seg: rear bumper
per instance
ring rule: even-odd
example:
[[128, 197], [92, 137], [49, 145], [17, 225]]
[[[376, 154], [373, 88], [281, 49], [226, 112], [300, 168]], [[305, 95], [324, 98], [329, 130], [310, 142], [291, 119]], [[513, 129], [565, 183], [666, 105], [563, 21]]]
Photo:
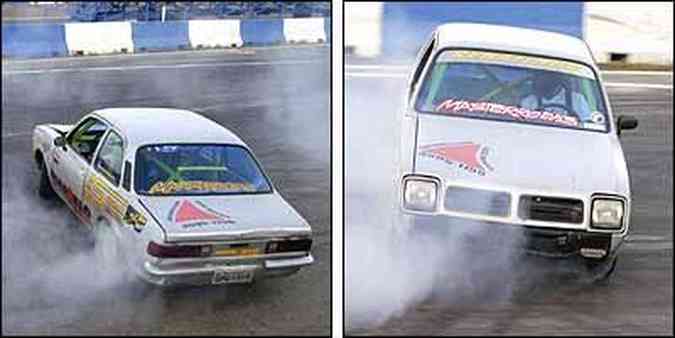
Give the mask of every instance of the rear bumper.
[[487, 249], [494, 247], [512, 246], [525, 252], [533, 255], [551, 258], [585, 258], [597, 260], [613, 259], [624, 240], [625, 234], [592, 232], [585, 230], [576, 230], [522, 226], [501, 223], [476, 221], [443, 215], [433, 216], [407, 215], [407, 219], [412, 226], [411, 233], [443, 233], [448, 234], [455, 233], [464, 237], [463, 239], [470, 242], [472, 247], [479, 249]]
[[142, 279], [152, 284], [159, 286], [192, 285], [211, 285], [215, 273], [221, 271], [236, 272], [249, 271], [253, 273], [253, 281], [266, 278], [287, 276], [299, 271], [300, 268], [310, 265], [314, 262], [313, 256], [309, 252], [307, 255], [294, 257], [267, 259], [251, 260], [235, 262], [224, 261], [220, 262], [213, 261], [207, 262], [196, 262], [169, 264], [145, 261], [139, 274]]

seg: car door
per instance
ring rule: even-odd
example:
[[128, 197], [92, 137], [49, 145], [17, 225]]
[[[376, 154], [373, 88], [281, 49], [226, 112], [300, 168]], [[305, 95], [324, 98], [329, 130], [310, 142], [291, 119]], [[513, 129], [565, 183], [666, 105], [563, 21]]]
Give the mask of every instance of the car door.
[[120, 133], [114, 129], [110, 129], [103, 140], [100, 148], [97, 152], [92, 166], [88, 170], [87, 179], [84, 189], [84, 199], [85, 203], [93, 212], [98, 221], [100, 216], [105, 219], [109, 224], [121, 224], [128, 204], [127, 199], [120, 191], [120, 185], [122, 178], [122, 173], [125, 144], [124, 140]]
[[80, 220], [88, 224], [91, 220], [91, 211], [82, 203], [84, 182], [89, 168], [102, 137], [108, 129], [108, 126], [100, 120], [94, 117], [89, 117], [84, 120], [67, 135], [64, 147], [58, 147], [53, 150], [51, 159], [50, 174], [56, 191], [69, 206]]

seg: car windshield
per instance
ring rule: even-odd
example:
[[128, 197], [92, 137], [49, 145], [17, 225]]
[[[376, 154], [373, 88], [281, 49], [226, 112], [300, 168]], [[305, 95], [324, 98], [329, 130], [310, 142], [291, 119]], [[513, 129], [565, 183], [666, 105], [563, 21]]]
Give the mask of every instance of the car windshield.
[[591, 68], [575, 62], [546, 58], [495, 52], [464, 50], [445, 50], [440, 53], [427, 75], [418, 96], [415, 107], [417, 111], [424, 113], [459, 116], [545, 125], [602, 131], [608, 131], [607, 114], [598, 83]]
[[136, 156], [135, 177], [135, 188], [138, 194], [155, 195], [199, 195], [256, 193], [271, 192], [270, 185], [260, 168], [247, 149], [236, 145], [209, 145], [163, 144], [144, 146], [139, 149]]

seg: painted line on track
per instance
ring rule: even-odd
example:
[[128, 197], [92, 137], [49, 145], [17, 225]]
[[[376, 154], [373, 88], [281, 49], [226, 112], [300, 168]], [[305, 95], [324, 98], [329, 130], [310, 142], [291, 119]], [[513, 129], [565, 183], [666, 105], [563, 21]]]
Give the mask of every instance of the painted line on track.
[[668, 85], [664, 84], [653, 84], [639, 83], [617, 82], [604, 82], [605, 87], [622, 87], [639, 88], [662, 89], [671, 89], [673, 88], [672, 84]]
[[153, 58], [169, 56], [180, 56], [201, 57], [229, 55], [248, 55], [255, 54], [256, 51], [295, 49], [299, 50], [304, 49], [308, 50], [329, 47], [329, 43], [318, 44], [311, 44], [281, 45], [273, 46], [247, 46], [239, 48], [190, 50], [163, 51], [143, 52], [124, 54], [85, 55], [83, 55], [73, 57], [69, 56], [50, 57], [34, 59], [10, 59], [2, 60], [3, 65], [42, 63], [55, 62], [74, 62], [83, 61], [119, 59], [130, 59]]
[[345, 76], [348, 77], [362, 77], [383, 78], [403, 78], [407, 77], [407, 74], [399, 73], [388, 73], [368, 72], [345, 72]]
[[175, 69], [198, 68], [232, 67], [247, 66], [264, 66], [287, 65], [296, 65], [321, 63], [324, 61], [316, 60], [288, 61], [266, 62], [261, 61], [239, 62], [204, 63], [193, 63], [173, 64], [151, 65], [122, 66], [102, 67], [65, 68], [31, 70], [8, 70], [2, 72], [3, 76], [8, 75], [41, 74], [56, 73], [78, 72], [99, 71], [141, 70], [154, 69]]
[[1, 139], [7, 139], [17, 137], [29, 136], [32, 135], [32, 132], [16, 132], [12, 133], [3, 134]]

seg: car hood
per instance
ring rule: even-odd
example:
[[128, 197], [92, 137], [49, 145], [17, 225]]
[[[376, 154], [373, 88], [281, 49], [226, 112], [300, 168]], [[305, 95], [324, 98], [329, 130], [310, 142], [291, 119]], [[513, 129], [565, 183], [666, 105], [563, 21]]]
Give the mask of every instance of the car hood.
[[447, 184], [464, 184], [500, 188], [506, 191], [520, 190], [523, 194], [527, 192], [551, 195], [565, 195], [589, 198], [592, 193], [609, 193], [629, 196], [628, 173], [620, 144], [616, 135], [599, 132], [467, 118], [425, 114], [419, 114], [415, 160], [415, 173], [433, 175], [440, 178]]
[[268, 194], [227, 195], [211, 196], [141, 196], [141, 202], [161, 225], [166, 234], [166, 242], [237, 240], [274, 237], [305, 236], [311, 235], [311, 227], [277, 192]]

